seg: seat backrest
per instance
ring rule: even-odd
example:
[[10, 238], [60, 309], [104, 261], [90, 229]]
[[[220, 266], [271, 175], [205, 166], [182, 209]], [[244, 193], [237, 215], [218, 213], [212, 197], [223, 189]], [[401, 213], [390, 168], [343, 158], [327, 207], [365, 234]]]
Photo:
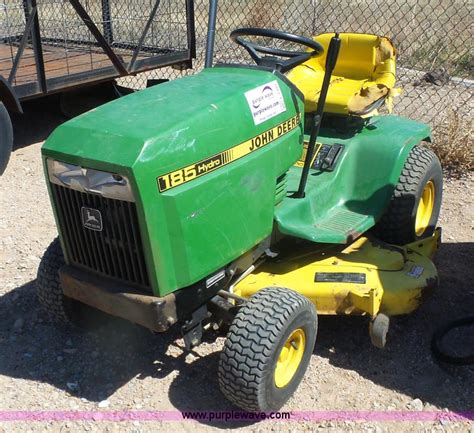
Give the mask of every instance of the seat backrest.
[[[341, 45], [338, 59], [333, 74], [351, 79], [373, 79], [377, 67], [386, 60], [395, 56], [395, 51], [390, 41], [386, 38], [370, 34], [348, 33], [340, 33]], [[325, 49], [325, 53], [323, 56], [310, 60], [311, 66], [315, 66], [324, 69], [326, 59], [326, 55], [330, 40], [334, 35], [334, 33], [326, 33], [314, 37], [315, 40], [323, 45]]]

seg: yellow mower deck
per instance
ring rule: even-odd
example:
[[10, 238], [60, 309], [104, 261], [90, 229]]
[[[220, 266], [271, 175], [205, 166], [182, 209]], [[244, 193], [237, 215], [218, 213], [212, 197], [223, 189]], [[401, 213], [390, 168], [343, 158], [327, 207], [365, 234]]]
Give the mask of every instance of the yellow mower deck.
[[437, 229], [432, 237], [400, 247], [396, 247], [365, 237], [359, 238], [349, 246], [343, 247], [328, 246], [315, 252], [313, 246], [311, 250], [283, 253], [275, 260], [264, 263], [234, 287], [234, 294], [247, 298], [264, 288], [273, 286], [293, 289], [311, 300], [315, 305], [319, 314], [332, 315], [368, 315], [375, 317], [379, 312], [389, 316], [410, 313], [420, 305], [426, 291], [436, 286], [438, 278], [436, 269], [431, 260], [440, 242], [441, 230]]

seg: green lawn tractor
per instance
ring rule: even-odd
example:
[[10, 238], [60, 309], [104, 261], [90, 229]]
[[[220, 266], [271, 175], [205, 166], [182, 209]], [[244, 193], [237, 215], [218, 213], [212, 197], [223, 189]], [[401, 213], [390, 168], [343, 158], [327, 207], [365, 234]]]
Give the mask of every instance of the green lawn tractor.
[[442, 193], [442, 172], [438, 159], [422, 142], [430, 141], [430, 127], [401, 117], [378, 114], [384, 104], [390, 106], [395, 90], [395, 51], [388, 38], [363, 34], [323, 34], [311, 39], [274, 30], [252, 28], [235, 30], [230, 37], [248, 51], [257, 65], [216, 65], [196, 74], [133, 93], [73, 119], [56, 129], [42, 148], [46, 178], [59, 233], [42, 258], [37, 278], [39, 301], [55, 320], [83, 323], [92, 308], [130, 320], [159, 333], [178, 326], [188, 348], [198, 345], [206, 328], [229, 325], [218, 368], [218, 381], [223, 394], [238, 407], [254, 411], [278, 410], [291, 396], [303, 377], [315, 345], [318, 315], [366, 315], [373, 344], [384, 347], [390, 316], [411, 313], [437, 282], [437, 273], [431, 259], [440, 242], [440, 230], [436, 228]]

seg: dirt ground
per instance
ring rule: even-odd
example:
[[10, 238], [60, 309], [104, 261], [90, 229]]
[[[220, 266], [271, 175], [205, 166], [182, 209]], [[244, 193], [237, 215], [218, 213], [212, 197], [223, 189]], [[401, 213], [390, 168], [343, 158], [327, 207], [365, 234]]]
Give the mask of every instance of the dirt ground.
[[[224, 339], [211, 336], [191, 354], [185, 354], [177, 334], [155, 335], [137, 326], [112, 318], [99, 330], [89, 333], [60, 330], [49, 323], [39, 310], [35, 295], [35, 275], [43, 251], [56, 235], [56, 231], [43, 177], [40, 156], [41, 142], [62, 120], [53, 101], [29, 103], [26, 116], [14, 118], [16, 147], [7, 171], [0, 181], [0, 412], [32, 410], [59, 411], [101, 411], [140, 410], [144, 411], [235, 410], [219, 392], [216, 375], [218, 356]], [[441, 221], [444, 242], [436, 260], [441, 280], [440, 286], [415, 314], [393, 320], [386, 349], [380, 350], [370, 345], [366, 320], [354, 318], [320, 318], [318, 340], [308, 371], [296, 394], [283, 409], [290, 411], [417, 411], [430, 412], [439, 410], [460, 412], [474, 410], [474, 369], [469, 367], [449, 368], [435, 363], [429, 350], [432, 332], [445, 321], [472, 314], [474, 310], [474, 289], [472, 268], [474, 264], [474, 232], [473, 175], [461, 180], [446, 180]], [[409, 422], [309, 421], [268, 421], [217, 423], [199, 421], [140, 422], [132, 421], [118, 423], [91, 421], [0, 422], [0, 432], [155, 431], [203, 431], [235, 428], [241, 431], [357, 431], [386, 432], [391, 431], [474, 432], [474, 422], [447, 421]], [[474, 335], [464, 335], [464, 344], [474, 346]]]

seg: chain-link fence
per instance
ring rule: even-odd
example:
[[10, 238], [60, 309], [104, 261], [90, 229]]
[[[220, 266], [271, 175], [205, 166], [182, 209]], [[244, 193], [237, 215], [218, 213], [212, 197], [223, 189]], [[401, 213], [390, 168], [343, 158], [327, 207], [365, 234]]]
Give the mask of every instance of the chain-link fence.
[[[452, 151], [460, 146], [470, 154], [472, 166], [472, 117], [474, 101], [474, 67], [473, 52], [474, 8], [471, 0], [219, 0], [215, 52], [215, 62], [251, 63], [248, 53], [228, 39], [230, 32], [237, 27], [255, 27], [274, 28], [307, 36], [325, 32], [356, 32], [373, 33], [390, 37], [397, 48], [397, 86], [404, 90], [395, 101], [395, 113], [430, 123], [434, 128], [438, 141], [446, 147], [437, 153], [451, 165], [459, 155]], [[79, 17], [70, 0], [0, 0], [0, 74], [8, 76], [21, 42], [21, 34], [27, 24], [25, 10], [37, 4], [42, 40], [49, 47], [43, 51], [47, 78], [100, 69], [110, 60], [98, 47], [84, 20]], [[130, 64], [134, 47], [140, 46], [138, 62], [148, 62], [147, 58], [186, 49], [188, 42], [186, 35], [186, 0], [83, 0], [73, 2], [86, 9], [106, 41], [123, 62]], [[197, 56], [193, 69], [182, 71], [168, 67], [121, 79], [121, 83], [136, 88], [144, 88], [149, 78], [175, 78], [196, 72], [203, 68], [210, 0], [194, 0]], [[23, 59], [12, 80], [13, 85], [33, 82], [38, 79], [33, 61]], [[155, 7], [159, 11], [142, 41], [141, 33]], [[28, 44], [23, 57], [32, 57]]]
[[[249, 62], [249, 56], [244, 50], [229, 40], [229, 33], [237, 27], [262, 27], [273, 28], [308, 36], [326, 32], [358, 32], [373, 33], [390, 37], [397, 48], [397, 86], [403, 89], [402, 93], [395, 101], [395, 113], [430, 123], [434, 127], [436, 135], [450, 148], [455, 147], [452, 142], [461, 140], [464, 148], [472, 148], [472, 124], [474, 80], [473, 39], [474, 17], [472, 0], [257, 0], [220, 0], [217, 21], [215, 62]], [[207, 28], [209, 0], [195, 0], [197, 55], [194, 70], [181, 72], [169, 69], [153, 71], [153, 77], [166, 78], [175, 78], [184, 74], [194, 73], [202, 68]], [[150, 73], [128, 82], [136, 87], [143, 87]]]

